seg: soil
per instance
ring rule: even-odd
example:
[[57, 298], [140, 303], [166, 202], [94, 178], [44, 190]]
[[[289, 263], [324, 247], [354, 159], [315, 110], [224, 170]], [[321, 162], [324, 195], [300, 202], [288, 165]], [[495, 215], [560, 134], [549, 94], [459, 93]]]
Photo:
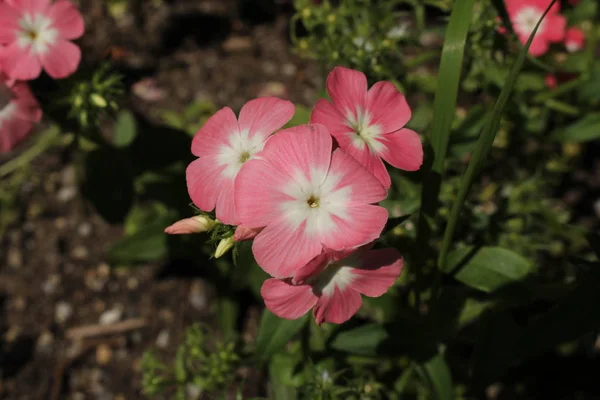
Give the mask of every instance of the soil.
[[[106, 223], [79, 192], [76, 170], [62, 149], [54, 149], [38, 157], [33, 164], [35, 175], [19, 189], [19, 217], [6, 231], [1, 243], [0, 264], [0, 399], [128, 399], [143, 398], [141, 391], [140, 359], [144, 351], [152, 346], [172, 355], [180, 341], [183, 331], [192, 322], [213, 323], [215, 290], [207, 280], [184, 278], [164, 272], [164, 265], [154, 264], [122, 269], [108, 263], [105, 250], [122, 235], [123, 227]], [[218, 107], [227, 105], [236, 110], [249, 99], [273, 90], [275, 94], [306, 105], [314, 98], [317, 76], [313, 65], [300, 60], [292, 54], [288, 38], [289, 4], [265, 2], [226, 1], [220, 0], [166, 1], [151, 5], [144, 0], [138, 13], [126, 12], [116, 20], [109, 14], [105, 0], [81, 1], [80, 6], [86, 20], [87, 33], [80, 41], [86, 63], [93, 64], [109, 56], [124, 75], [128, 86], [150, 77], [166, 95], [158, 101], [147, 101], [131, 93], [130, 103], [150, 120], [157, 118], [156, 110], [180, 110], [195, 99], [211, 100]], [[115, 324], [132, 322], [141, 324], [133, 329], [79, 341], [70, 338], [76, 328], [102, 323]], [[258, 394], [256, 380], [248, 379], [245, 395]], [[134, 10], [137, 2], [125, 2]], [[255, 320], [258, 312], [249, 312]]]

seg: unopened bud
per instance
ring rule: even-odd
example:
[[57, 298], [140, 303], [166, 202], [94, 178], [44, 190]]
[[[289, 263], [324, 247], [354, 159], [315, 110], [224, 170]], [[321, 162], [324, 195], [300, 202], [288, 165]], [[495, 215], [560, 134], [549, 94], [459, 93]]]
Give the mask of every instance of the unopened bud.
[[104, 108], [107, 107], [108, 104], [106, 100], [100, 95], [96, 93], [92, 93], [90, 96], [90, 101], [96, 106], [100, 108]]
[[225, 239], [222, 239], [219, 243], [215, 252], [215, 258], [219, 258], [223, 256], [225, 254], [234, 246], [235, 242], [235, 240], [233, 236], [232, 236]]
[[262, 229], [262, 228], [255, 229], [246, 227], [246, 226], [241, 225], [236, 228], [233, 238], [237, 241], [241, 241], [250, 240], [256, 237], [258, 234]]
[[169, 227], [165, 228], [164, 232], [168, 234], [188, 234], [206, 232], [211, 230], [215, 224], [215, 221], [205, 216], [200, 215], [195, 217], [187, 218], [183, 219], [176, 222]]

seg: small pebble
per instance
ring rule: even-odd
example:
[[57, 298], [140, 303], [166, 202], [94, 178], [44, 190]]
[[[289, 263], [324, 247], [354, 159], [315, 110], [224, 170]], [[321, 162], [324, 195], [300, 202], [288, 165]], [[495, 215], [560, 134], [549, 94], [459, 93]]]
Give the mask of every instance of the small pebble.
[[164, 348], [168, 347], [170, 340], [170, 334], [168, 330], [166, 329], [162, 329], [164, 330], [161, 330], [157, 337], [156, 342], [156, 346], [160, 348]]
[[65, 203], [66, 203], [73, 199], [77, 194], [77, 189], [74, 187], [65, 187], [63, 188], [62, 188], [58, 191], [56, 196], [58, 201]]
[[87, 248], [83, 246], [79, 245], [74, 248], [71, 252], [71, 256], [75, 259], [82, 260], [87, 259], [89, 252]]
[[16, 247], [12, 247], [8, 249], [7, 258], [7, 263], [9, 267], [17, 269], [21, 267], [23, 264], [23, 254], [20, 249]]
[[56, 304], [55, 309], [55, 321], [59, 323], [63, 323], [71, 316], [73, 312], [73, 308], [71, 304], [64, 301], [61, 301]]
[[134, 290], [138, 288], [139, 284], [138, 278], [132, 277], [127, 280], [127, 288], [130, 290]]
[[40, 335], [37, 340], [36, 344], [36, 348], [37, 352], [44, 353], [48, 353], [50, 352], [52, 348], [52, 344], [54, 343], [54, 338], [53, 334], [49, 331], [45, 331], [40, 334]]
[[121, 308], [119, 307], [115, 307], [102, 313], [99, 319], [99, 323], [103, 325], [109, 325], [113, 324], [117, 322], [121, 319], [123, 313]]
[[55, 274], [54, 274], [50, 276], [49, 276], [47, 280], [42, 283], [41, 288], [45, 295], [52, 295], [56, 293], [57, 289], [61, 282], [61, 279], [59, 275]]
[[77, 229], [78, 234], [83, 237], [89, 237], [92, 231], [92, 224], [88, 222], [84, 222], [80, 224]]

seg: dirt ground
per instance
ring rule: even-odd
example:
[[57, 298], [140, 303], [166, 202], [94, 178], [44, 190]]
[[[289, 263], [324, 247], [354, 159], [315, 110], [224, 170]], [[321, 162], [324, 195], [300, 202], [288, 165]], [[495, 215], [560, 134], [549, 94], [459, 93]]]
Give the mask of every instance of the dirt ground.
[[[24, 183], [19, 193], [19, 218], [8, 229], [1, 243], [0, 266], [0, 399], [140, 399], [140, 358], [147, 348], [154, 347], [169, 353], [174, 351], [186, 326], [195, 321], [214, 322], [214, 289], [206, 280], [182, 278], [164, 271], [164, 265], [145, 265], [130, 269], [113, 268], [106, 260], [105, 251], [122, 233], [122, 227], [105, 223], [79, 193], [76, 169], [61, 149], [54, 149], [33, 161], [36, 173], [30, 181]], [[154, 5], [144, 1], [142, 11], [135, 16], [127, 11], [116, 19], [107, 12], [105, 1], [82, 0], [80, 5], [86, 19], [87, 33], [81, 41], [86, 62], [92, 63], [108, 56], [112, 57], [130, 85], [144, 78], [153, 78], [166, 95], [161, 100], [149, 102], [130, 94], [131, 105], [151, 119], [156, 117], [155, 110], [170, 109], [179, 110], [196, 99], [210, 100], [219, 107], [227, 105], [237, 109], [246, 101], [270, 90], [295, 102], [308, 104], [315, 93], [315, 82], [320, 79], [311, 64], [301, 61], [291, 53], [288, 36], [289, 5], [255, 1], [257, 7], [248, 7], [247, 2], [213, 0], [167, 1]], [[84, 330], [85, 344], [73, 339], [82, 335], [81, 329], [100, 323], [118, 327], [121, 331], [97, 338]], [[258, 394], [258, 384], [247, 383], [247, 395]]]

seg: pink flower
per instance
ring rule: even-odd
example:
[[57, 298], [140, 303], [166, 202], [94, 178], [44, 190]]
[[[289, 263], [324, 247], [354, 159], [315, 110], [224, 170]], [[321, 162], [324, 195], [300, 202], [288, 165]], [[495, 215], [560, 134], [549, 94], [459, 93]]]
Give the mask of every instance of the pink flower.
[[6, 46], [2, 56], [2, 64], [5, 73], [14, 79], [23, 80], [35, 79], [40, 75], [42, 67], [53, 78], [63, 78], [73, 73], [78, 67], [81, 57], [81, 51], [76, 45], [69, 41], [80, 37], [84, 32], [84, 24], [81, 14], [68, 0], [58, 0], [52, 4], [49, 0], [7, 0], [0, 3], [0, 43]]
[[558, 80], [556, 75], [551, 73], [548, 73], [545, 77], [544, 81], [547, 87], [551, 89], [553, 89], [557, 87], [558, 85]]
[[585, 35], [583, 31], [577, 28], [572, 27], [572, 28], [567, 29], [565, 37], [565, 46], [568, 52], [575, 52], [579, 51], [584, 48], [585, 40]]
[[33, 125], [41, 120], [42, 112], [37, 101], [34, 97], [26, 83], [21, 82], [13, 83], [0, 74], [0, 152], [3, 153], [11, 150], [31, 132]]
[[579, 0], [568, 0], [568, 3], [571, 5], [575, 6], [581, 1]]
[[[513, 26], [513, 28], [519, 40], [522, 44], [526, 43], [545, 10], [550, 4], [551, 0], [505, 0], [506, 8]], [[550, 43], [559, 42], [563, 40], [565, 34], [566, 20], [559, 12], [560, 8], [559, 2], [556, 2], [543, 20], [530, 46], [529, 51], [531, 55], [536, 57], [542, 55], [548, 51]]]
[[269, 140], [259, 158], [249, 161], [241, 171], [235, 183], [235, 201], [241, 223], [249, 228], [265, 228], [254, 238], [253, 251], [257, 263], [268, 273], [277, 278], [291, 277], [295, 271], [321, 252], [323, 245], [336, 250], [364, 245], [378, 238], [386, 223], [388, 214], [386, 209], [372, 204], [385, 199], [387, 192], [380, 182], [356, 161], [339, 148], [332, 152], [333, 142], [331, 136], [323, 125], [303, 125], [278, 132]]
[[361, 294], [371, 297], [378, 297], [384, 294], [395, 282], [402, 270], [403, 261], [399, 252], [393, 248], [369, 250], [370, 246], [366, 246], [355, 251], [351, 250], [333, 251], [325, 250], [296, 272], [293, 278], [284, 280], [274, 279], [266, 280], [261, 289], [261, 294], [268, 309], [279, 317], [289, 319], [298, 319], [312, 308], [317, 324], [328, 322], [340, 324], [351, 318], [360, 308], [362, 301]]
[[272, 97], [265, 97], [249, 101], [242, 108], [238, 120], [232, 110], [228, 107], [221, 109], [210, 118], [197, 133], [193, 140], [191, 149], [193, 154], [200, 157], [189, 165], [186, 172], [187, 186], [191, 199], [198, 208], [208, 212], [216, 208], [216, 217], [225, 224], [238, 225], [239, 221], [234, 204], [234, 182], [243, 165], [249, 160], [253, 159], [263, 148], [269, 136], [290, 120], [294, 113], [294, 106], [291, 102]]
[[183, 234], [189, 234], [206, 232], [211, 230], [215, 226], [215, 221], [207, 217], [202, 215], [191, 217], [180, 220], [169, 226], [164, 230], [165, 233], [174, 235]]
[[419, 170], [423, 160], [423, 148], [419, 137], [414, 131], [404, 128], [411, 116], [411, 111], [404, 96], [389, 82], [379, 81], [368, 90], [366, 76], [361, 72], [341, 67], [335, 67], [328, 77], [326, 84], [327, 90], [332, 100], [332, 104], [324, 99], [319, 100], [312, 111], [310, 123], [318, 123], [326, 126], [342, 148], [375, 175], [386, 189], [391, 186], [391, 179], [383, 163], [382, 158], [394, 167], [410, 171]]

